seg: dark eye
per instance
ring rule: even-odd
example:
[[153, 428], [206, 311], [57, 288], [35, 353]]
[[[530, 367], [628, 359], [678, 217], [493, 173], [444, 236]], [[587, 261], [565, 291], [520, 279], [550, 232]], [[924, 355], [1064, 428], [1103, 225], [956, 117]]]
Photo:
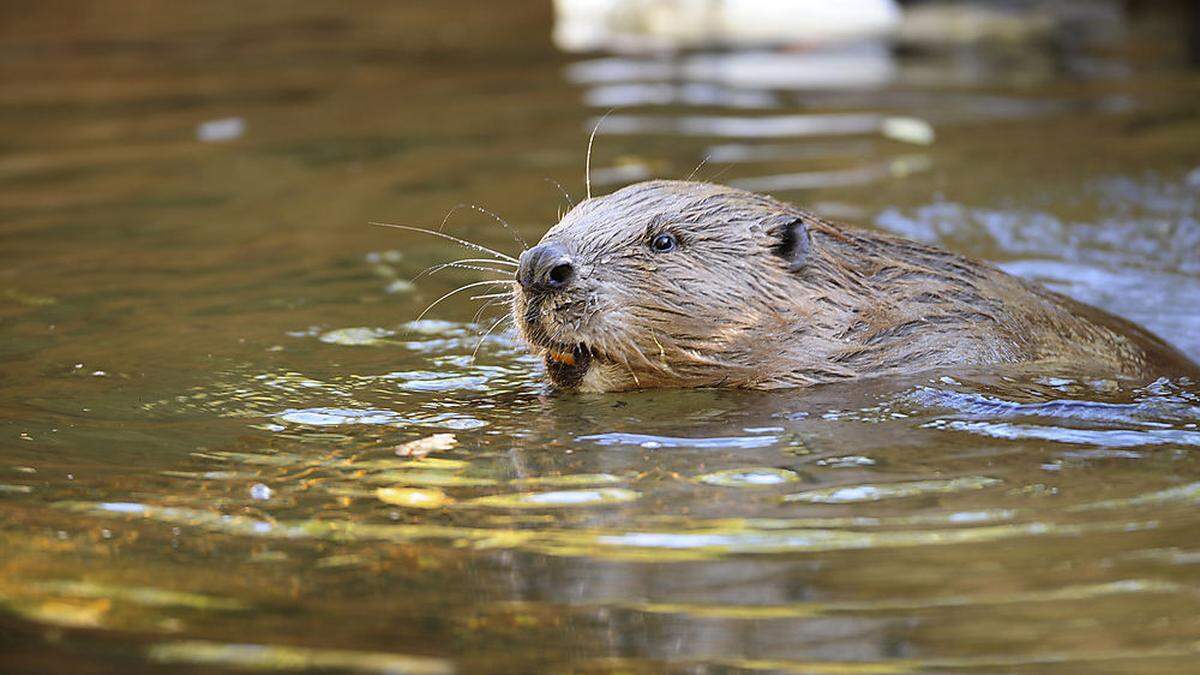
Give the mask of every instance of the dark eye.
[[651, 247], [654, 252], [661, 253], [669, 252], [673, 250], [677, 247], [677, 241], [674, 236], [667, 234], [660, 234], [653, 239], [651, 243]]

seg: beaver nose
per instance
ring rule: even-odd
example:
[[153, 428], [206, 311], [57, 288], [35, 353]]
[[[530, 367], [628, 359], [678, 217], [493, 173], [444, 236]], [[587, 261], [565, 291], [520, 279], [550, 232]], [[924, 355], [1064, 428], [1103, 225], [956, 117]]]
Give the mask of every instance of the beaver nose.
[[518, 279], [521, 286], [527, 290], [547, 292], [561, 290], [569, 286], [575, 275], [575, 268], [570, 256], [565, 247], [557, 243], [550, 242], [537, 245], [521, 254], [519, 262]]

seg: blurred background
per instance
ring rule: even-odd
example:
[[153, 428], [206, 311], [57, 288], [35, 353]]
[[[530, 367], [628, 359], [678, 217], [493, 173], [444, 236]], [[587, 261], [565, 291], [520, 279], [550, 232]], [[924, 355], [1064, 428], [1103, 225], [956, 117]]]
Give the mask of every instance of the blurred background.
[[[588, 134], [593, 194], [654, 177], [717, 181], [772, 194], [833, 219], [890, 231], [986, 260], [1147, 326], [1200, 359], [1200, 10], [1189, 0], [838, 1], [692, 0], [157, 2], [0, 2], [0, 671], [15, 672], [206, 672], [210, 668], [330, 669], [369, 672], [1040, 672], [1049, 663], [1095, 672], [1186, 672], [1200, 640], [1195, 544], [1200, 404], [1194, 383], [1162, 381], [1146, 387], [1043, 373], [1024, 379], [919, 379], [768, 398], [740, 392], [668, 392], [559, 399], [543, 397], [537, 365], [496, 322], [505, 311], [456, 294], [419, 322], [420, 311], [455, 287], [489, 277], [457, 268], [414, 280], [428, 265], [469, 255], [436, 238], [370, 226], [373, 220], [439, 228], [513, 254], [521, 249], [497, 217], [532, 242], [583, 194]], [[434, 433], [455, 435], [414, 451], [405, 444]]]

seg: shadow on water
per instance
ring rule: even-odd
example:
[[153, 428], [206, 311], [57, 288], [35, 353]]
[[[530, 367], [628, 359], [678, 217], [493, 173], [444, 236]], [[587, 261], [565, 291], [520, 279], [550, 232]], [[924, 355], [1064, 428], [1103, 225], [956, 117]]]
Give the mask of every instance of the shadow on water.
[[[768, 191], [826, 214], [959, 250], [1136, 321], [1200, 357], [1196, 79], [1173, 4], [1067, 3], [1015, 22], [1002, 13], [946, 16], [919, 2], [902, 21], [880, 2], [847, 43], [747, 47], [735, 26], [716, 50], [703, 22], [578, 23], [542, 4], [337, 5], [303, 2], [290, 7], [169, 10], [102, 2], [70, 11], [0, 9], [0, 123], [13, 132], [0, 148], [0, 642], [0, 671], [14, 672], [208, 672], [212, 669], [431, 673], [540, 672], [1185, 672], [1199, 655], [1200, 384], [1183, 377], [1144, 382], [1030, 369], [926, 373], [790, 392], [658, 391], [605, 395], [548, 395], [535, 361], [499, 323], [505, 306], [453, 295], [420, 320], [421, 311], [457, 286], [493, 278], [486, 270], [429, 266], [478, 255], [432, 237], [367, 226], [374, 220], [432, 226], [512, 254], [521, 246], [485, 212], [453, 205], [478, 202], [534, 241], [567, 202], [551, 179], [579, 197], [587, 132], [613, 106], [597, 137], [591, 175], [597, 192], [650, 176], [711, 178]], [[969, 37], [944, 29], [949, 19], [983, 32]]]

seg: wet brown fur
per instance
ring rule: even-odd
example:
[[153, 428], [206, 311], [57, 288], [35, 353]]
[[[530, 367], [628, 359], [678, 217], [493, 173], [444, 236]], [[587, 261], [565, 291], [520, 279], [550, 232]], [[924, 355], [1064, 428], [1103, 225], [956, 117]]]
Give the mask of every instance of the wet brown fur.
[[[1129, 323], [1005, 273], [985, 263], [899, 237], [837, 225], [769, 197], [719, 185], [677, 181], [651, 181], [579, 203], [542, 238], [566, 245], [579, 271], [574, 284], [564, 292], [544, 297], [517, 292], [512, 311], [523, 338], [539, 353], [564, 352], [582, 343], [593, 357], [581, 376], [559, 384], [597, 392], [646, 387], [733, 387], [762, 389], [805, 386], [844, 379], [952, 367], [1031, 363], [1052, 365], [1060, 372], [1099, 373], [1143, 378], [1196, 372], [1196, 365], [1157, 337]], [[680, 239], [678, 250], [659, 254], [646, 244], [665, 231]], [[809, 247], [801, 262], [793, 265], [795, 246], [785, 251], [789, 229]]]

